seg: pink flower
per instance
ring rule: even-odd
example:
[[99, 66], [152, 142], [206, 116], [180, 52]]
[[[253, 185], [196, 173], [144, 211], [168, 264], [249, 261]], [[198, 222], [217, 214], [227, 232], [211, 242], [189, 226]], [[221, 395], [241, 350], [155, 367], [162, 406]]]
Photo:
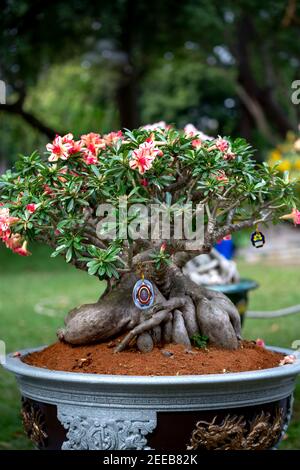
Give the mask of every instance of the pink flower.
[[143, 178], [140, 182], [142, 186], [147, 187], [148, 185], [148, 180], [144, 178], [144, 180]]
[[161, 244], [160, 251], [161, 253], [165, 252], [165, 251], [167, 247], [167, 243], [165, 241]]
[[5, 230], [0, 229], [0, 238], [5, 244], [9, 238], [11, 234], [11, 232], [9, 228], [8, 228]]
[[7, 208], [0, 208], [0, 237], [3, 238], [7, 235], [6, 233], [7, 231], [8, 233], [10, 224], [9, 223], [9, 209]]
[[13, 234], [7, 239], [5, 243], [7, 248], [8, 248], [14, 251], [17, 248], [21, 246], [21, 243], [22, 239], [21, 235], [17, 233], [18, 234]]
[[138, 149], [137, 149], [132, 152], [132, 156], [129, 162], [130, 168], [134, 169], [138, 169], [139, 173], [143, 174], [151, 168], [152, 164], [156, 157], [162, 155], [162, 150], [155, 148], [154, 142], [151, 140], [144, 143], [140, 145]]
[[72, 147], [72, 145], [70, 142], [69, 137], [73, 135], [71, 134], [67, 134], [67, 135], [62, 137], [57, 135], [53, 141], [51, 145], [51, 143], [46, 144], [46, 148], [50, 153], [50, 155], [48, 159], [50, 162], [54, 162], [60, 160], [58, 159], [67, 160], [69, 156], [69, 152]]
[[105, 148], [106, 144], [103, 138], [101, 138], [100, 134], [95, 133], [91, 132], [91, 133], [84, 135], [81, 136], [81, 142], [82, 146], [90, 150], [90, 146], [97, 148], [97, 149], [101, 149]]
[[65, 143], [69, 143], [73, 142], [74, 137], [72, 133], [69, 133], [65, 135], [62, 137], [62, 141], [65, 145]]
[[224, 184], [227, 184], [229, 180], [228, 179], [228, 178], [225, 173], [224, 170], [219, 170], [218, 174], [215, 177], [216, 180], [219, 181], [224, 182]]
[[22, 246], [18, 247], [13, 249], [13, 252], [21, 256], [28, 256], [32, 254], [27, 250], [27, 241], [24, 241]]
[[15, 217], [11, 217], [9, 209], [1, 206], [0, 211], [0, 238], [4, 241], [2, 242], [6, 242], [10, 236], [11, 232], [10, 228], [11, 226], [19, 221], [19, 219]]
[[300, 211], [294, 208], [292, 211], [292, 213], [293, 221], [295, 225], [299, 225], [300, 223]]
[[264, 348], [265, 348], [265, 343], [263, 339], [258, 338], [255, 342], [257, 346]]
[[222, 152], [226, 152], [229, 148], [229, 142], [226, 140], [219, 137], [216, 141], [215, 146], [216, 144], [217, 149], [221, 151]]
[[50, 187], [49, 185], [45, 184], [43, 185], [44, 193], [51, 196], [53, 195], [53, 191]]
[[68, 149], [69, 156], [80, 152], [82, 148], [82, 144], [81, 140], [77, 141], [75, 141], [72, 133], [69, 133], [62, 137], [62, 140], [63, 144], [68, 144], [69, 146], [69, 151]]
[[27, 242], [24, 242], [21, 247], [22, 238], [20, 234], [12, 234], [10, 228], [11, 225], [18, 222], [18, 218], [10, 216], [9, 209], [1, 206], [0, 211], [0, 237], [4, 243], [5, 243], [6, 247], [19, 254], [23, 256], [26, 256], [30, 254], [27, 250]]
[[300, 211], [295, 208], [293, 208], [291, 213], [285, 215], [280, 217], [280, 219], [287, 220], [292, 220], [295, 226], [300, 224]]
[[288, 355], [284, 357], [279, 363], [280, 366], [287, 365], [287, 364], [291, 364], [295, 363], [296, 359], [296, 356], [292, 355]]
[[85, 163], [89, 165], [93, 165], [98, 163], [98, 156], [101, 150], [105, 148], [106, 144], [104, 139], [98, 134], [94, 133], [89, 133], [81, 136], [82, 152], [83, 159]]
[[233, 160], [236, 158], [236, 154], [232, 152], [228, 151], [229, 152], [224, 153], [223, 158], [228, 161]]
[[110, 133], [103, 136], [104, 141], [107, 146], [112, 145], [119, 141], [121, 139], [123, 139], [123, 134], [121, 130], [120, 130], [116, 132], [110, 132]]
[[72, 141], [70, 144], [71, 146], [69, 150], [69, 155], [74, 155], [72, 154], [80, 153], [82, 149], [82, 144], [81, 140], [77, 141]]
[[211, 137], [207, 135], [201, 131], [196, 128], [193, 124], [189, 123], [184, 128], [185, 135], [188, 137], [197, 137], [195, 138], [200, 139], [203, 141], [209, 140], [213, 140], [213, 137]]
[[96, 155], [92, 152], [90, 151], [86, 151], [83, 155], [84, 162], [88, 165], [94, 165], [98, 163], [98, 159]]
[[198, 135], [199, 131], [193, 124], [189, 123], [184, 127], [184, 131], [187, 136], [189, 137], [193, 137]]
[[192, 142], [192, 146], [197, 149], [199, 149], [202, 145], [202, 141], [199, 139], [194, 139]]
[[26, 206], [26, 210], [30, 212], [30, 213], [34, 213], [35, 212], [37, 208], [37, 204], [31, 203]]

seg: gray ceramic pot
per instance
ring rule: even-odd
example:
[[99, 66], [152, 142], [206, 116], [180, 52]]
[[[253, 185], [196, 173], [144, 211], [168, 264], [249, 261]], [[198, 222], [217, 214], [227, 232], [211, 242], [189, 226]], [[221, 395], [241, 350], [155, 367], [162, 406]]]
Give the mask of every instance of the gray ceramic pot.
[[[292, 399], [296, 378], [300, 371], [300, 358], [293, 364], [265, 370], [237, 373], [230, 373], [195, 376], [118, 376], [63, 372], [38, 368], [24, 364], [19, 357], [8, 355], [5, 368], [16, 375], [22, 397], [22, 416], [26, 432], [39, 448], [54, 449], [95, 449], [100, 450], [123, 449], [153, 449], [163, 451], [192, 449], [196, 450], [235, 449], [271, 449], [279, 443], [288, 426], [292, 410]], [[271, 348], [289, 355], [295, 351]], [[32, 351], [23, 350], [22, 355]]]

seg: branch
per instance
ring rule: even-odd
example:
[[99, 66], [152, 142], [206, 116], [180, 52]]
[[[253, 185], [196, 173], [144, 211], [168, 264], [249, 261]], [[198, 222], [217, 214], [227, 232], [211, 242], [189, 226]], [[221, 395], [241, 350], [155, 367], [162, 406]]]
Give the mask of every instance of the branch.
[[238, 96], [256, 123], [257, 127], [261, 133], [273, 146], [276, 142], [274, 138], [266, 118], [263, 110], [258, 101], [247, 93], [243, 86], [236, 84], [235, 88]]
[[95, 246], [101, 249], [107, 250], [107, 246], [96, 236], [91, 233], [92, 232], [86, 229], [83, 234], [88, 241]]
[[61, 133], [51, 128], [46, 125], [39, 119], [34, 115], [23, 109], [22, 101], [18, 100], [18, 101], [12, 104], [0, 104], [0, 111], [4, 111], [13, 114], [17, 115], [23, 118], [25, 122], [27, 122], [30, 126], [44, 134], [49, 138], [53, 139], [57, 133], [58, 134], [62, 135], [65, 133]]
[[245, 228], [249, 228], [263, 222], [267, 222], [267, 221], [271, 220], [270, 215], [272, 215], [272, 210], [270, 210], [264, 215], [259, 218], [257, 218], [258, 216], [253, 217], [249, 219], [239, 222], [227, 225], [223, 227], [214, 234], [213, 241], [214, 243], [228, 234], [234, 233], [241, 230]]
[[136, 255], [132, 258], [132, 266], [135, 267], [143, 263], [148, 262], [152, 259], [151, 256], [151, 255], [155, 253], [155, 251], [154, 247]]
[[184, 176], [180, 178], [175, 182], [171, 184], [165, 188], [164, 189], [165, 192], [174, 192], [177, 190], [185, 187], [188, 180], [188, 176]]
[[218, 213], [218, 217], [219, 216], [223, 215], [231, 211], [237, 207], [243, 200], [247, 199], [247, 196], [243, 196], [243, 197], [237, 199], [237, 200], [227, 207], [226, 207], [221, 211]]

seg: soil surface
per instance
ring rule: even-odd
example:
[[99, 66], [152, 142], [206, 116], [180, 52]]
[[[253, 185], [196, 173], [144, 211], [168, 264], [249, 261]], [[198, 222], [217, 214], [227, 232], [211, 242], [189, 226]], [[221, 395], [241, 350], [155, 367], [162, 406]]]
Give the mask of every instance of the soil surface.
[[133, 348], [120, 353], [113, 353], [114, 342], [82, 346], [74, 346], [61, 342], [56, 343], [39, 352], [32, 353], [22, 358], [23, 362], [33, 366], [55, 370], [86, 373], [122, 375], [164, 376], [177, 375], [197, 375], [219, 373], [239, 372], [272, 368], [279, 365], [279, 361], [283, 358], [282, 354], [272, 352], [258, 346], [253, 342], [243, 341], [237, 351], [226, 350], [211, 346], [204, 349], [194, 348], [188, 352], [184, 346], [172, 344], [168, 345], [163, 348], [155, 348], [151, 353], [141, 353]]

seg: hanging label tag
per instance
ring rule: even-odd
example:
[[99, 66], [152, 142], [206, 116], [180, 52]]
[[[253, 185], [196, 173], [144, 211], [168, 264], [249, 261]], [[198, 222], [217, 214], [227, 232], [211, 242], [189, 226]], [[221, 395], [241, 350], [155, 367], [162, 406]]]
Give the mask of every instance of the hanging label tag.
[[262, 232], [261, 232], [257, 230], [251, 234], [251, 240], [252, 244], [255, 248], [259, 248], [264, 246], [263, 245], [265, 244], [265, 237]]
[[135, 305], [140, 309], [145, 309], [149, 308], [153, 305], [154, 299], [154, 291], [152, 283], [148, 280], [146, 279], [142, 279], [138, 281], [137, 281], [133, 289], [133, 294], [132, 294]]

